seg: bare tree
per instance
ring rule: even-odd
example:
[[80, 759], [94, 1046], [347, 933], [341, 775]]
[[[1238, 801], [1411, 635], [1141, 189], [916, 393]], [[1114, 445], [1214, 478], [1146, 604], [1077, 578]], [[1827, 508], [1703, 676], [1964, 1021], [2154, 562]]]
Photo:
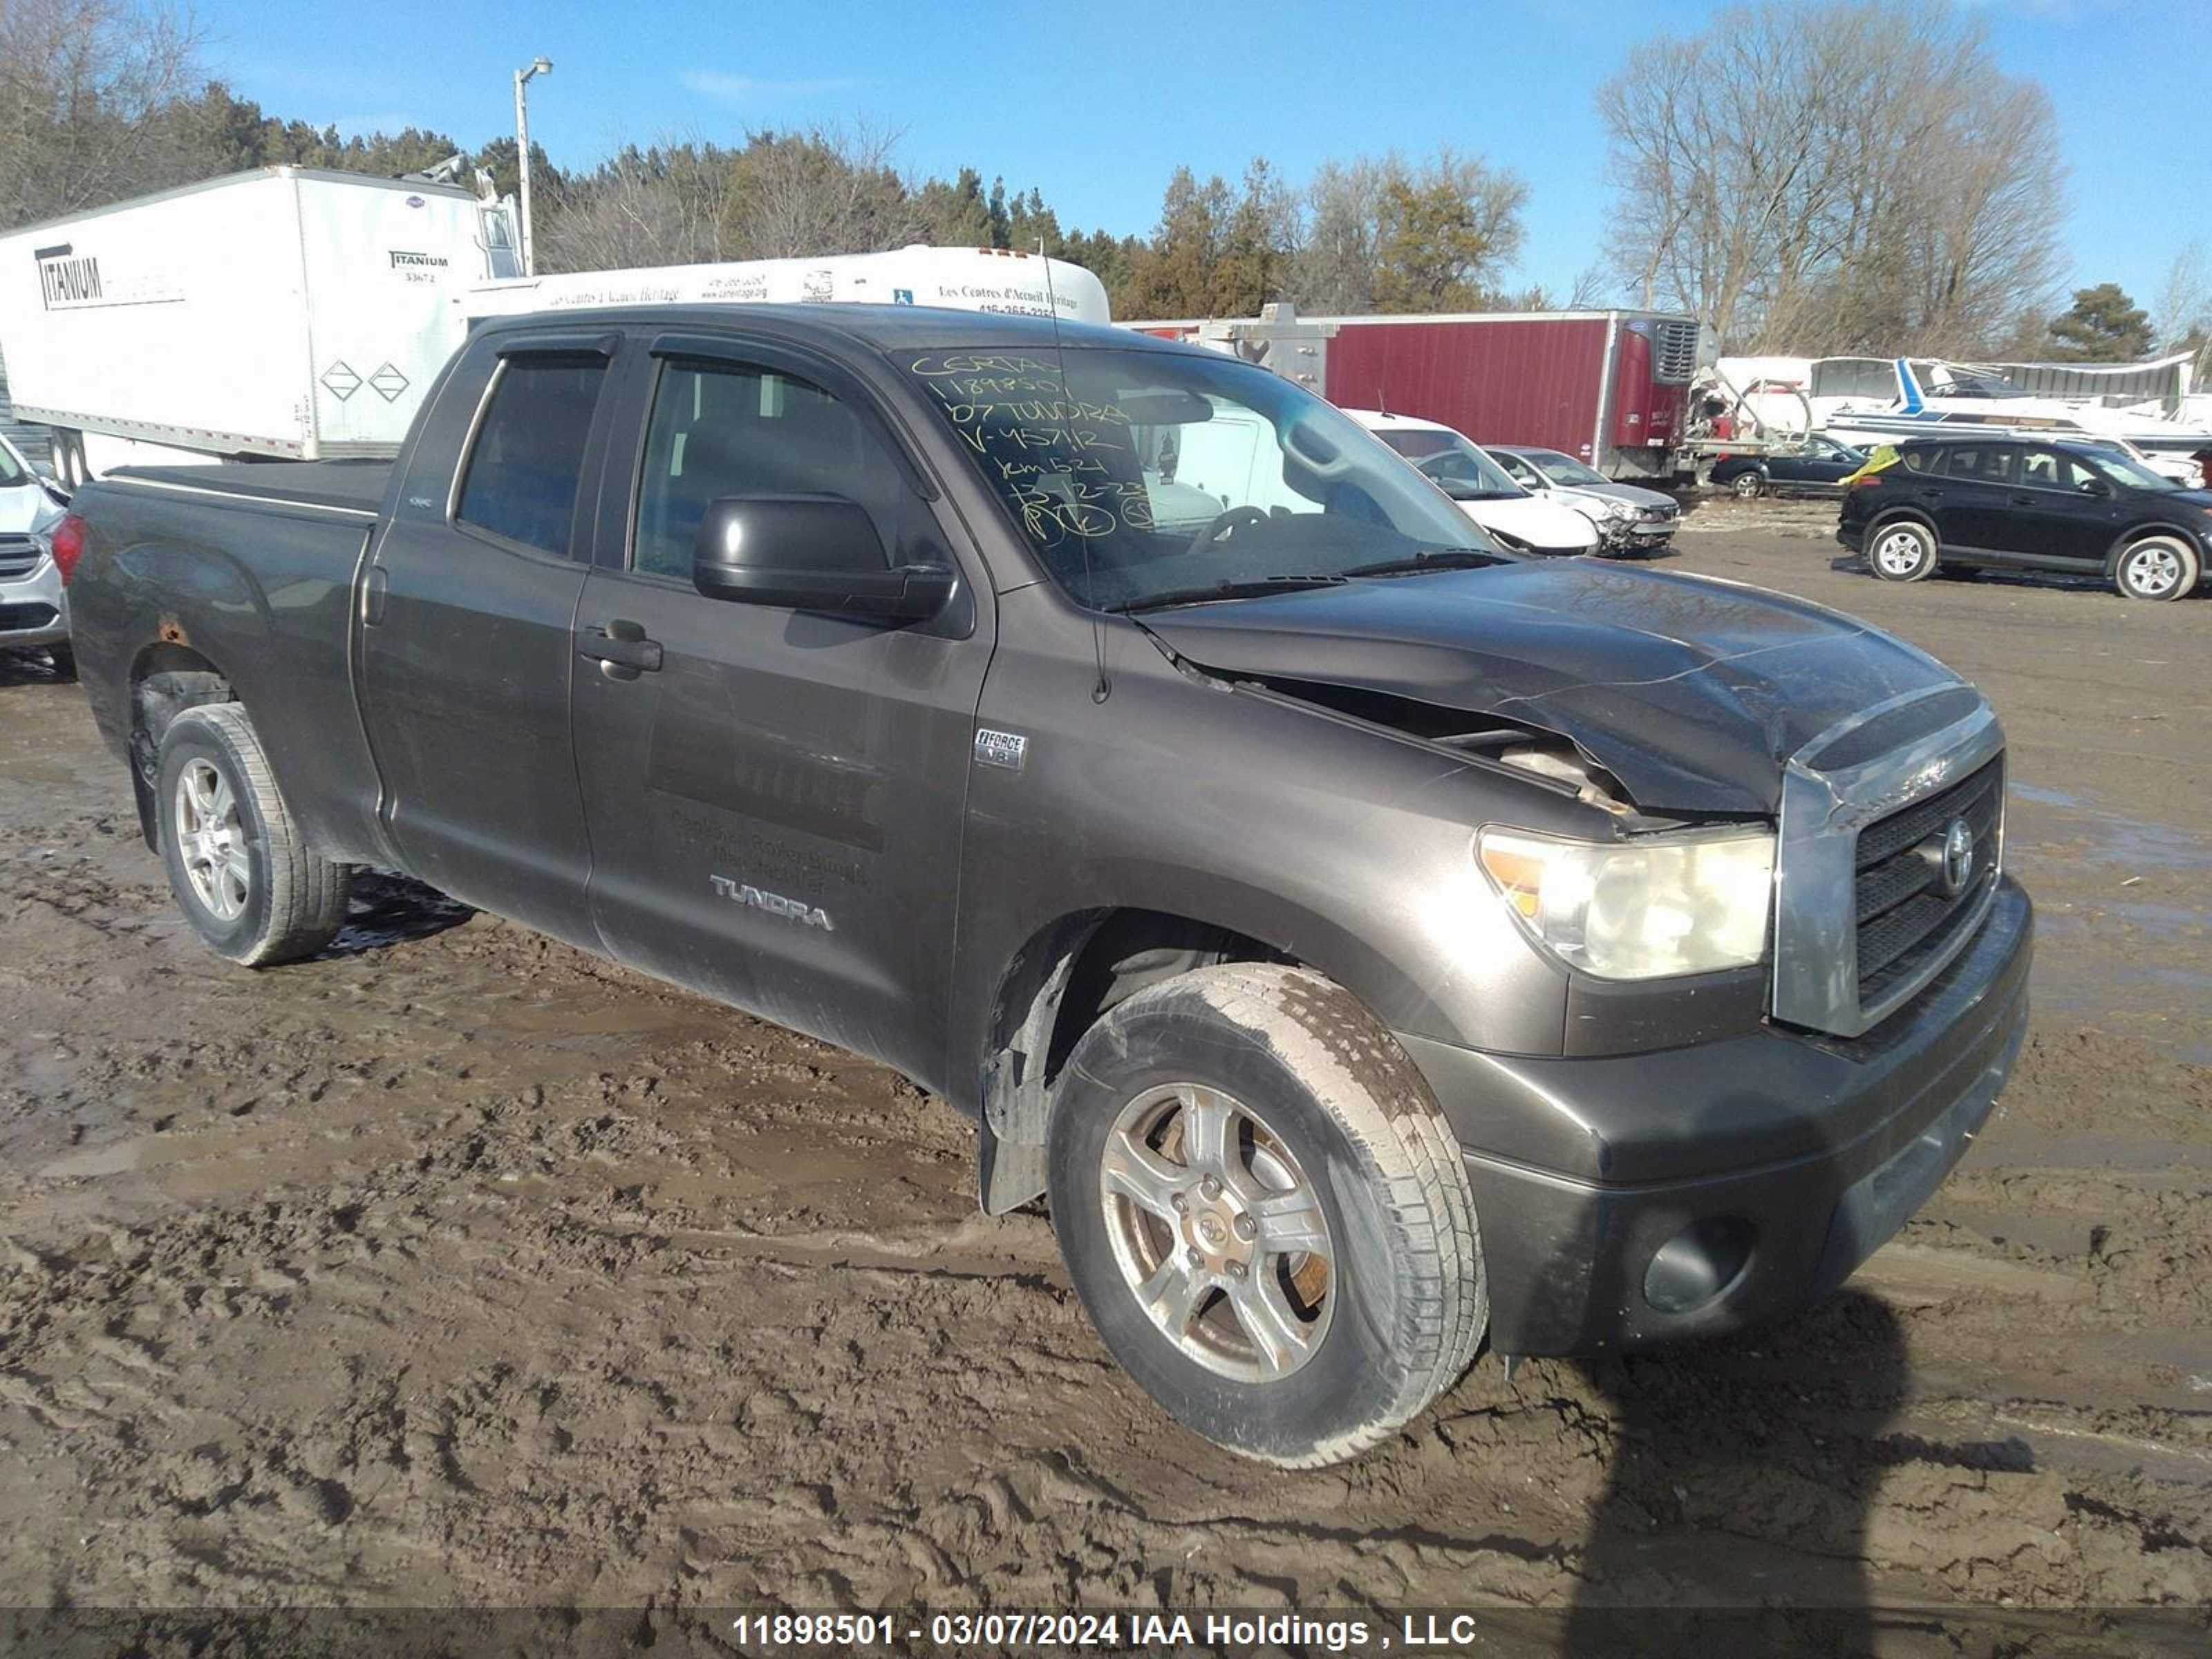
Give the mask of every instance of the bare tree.
[[1294, 285], [1300, 306], [1324, 313], [1364, 312], [1372, 308], [1378, 255], [1386, 163], [1362, 156], [1349, 162], [1325, 161], [1316, 172], [1306, 191], [1306, 222], [1295, 266]]
[[1518, 177], [1481, 159], [1446, 148], [1416, 163], [1398, 154], [1323, 163], [1310, 185], [1291, 285], [1300, 305], [1318, 312], [1400, 311], [1475, 308], [1497, 300], [1492, 284], [1520, 251], [1527, 187]]
[[895, 131], [865, 127], [853, 130], [817, 129], [805, 134], [758, 135], [736, 156], [733, 228], [744, 258], [769, 258], [862, 252], [896, 246], [919, 239], [928, 228], [929, 217], [891, 165], [899, 137]]
[[1872, 0], [1810, 9], [1764, 1], [1723, 12], [1704, 34], [1647, 42], [1598, 96], [1620, 205], [1609, 252], [1619, 275], [1647, 300], [1691, 309], [1735, 349], [1901, 349], [1966, 353], [1992, 346], [2048, 307], [2062, 190], [2052, 112], [2041, 88], [1998, 71], [1979, 26], [1940, 10]]
[[2175, 351], [2202, 345], [2212, 334], [2212, 270], [2203, 242], [2191, 242], [2175, 254], [2160, 288], [2152, 313], [2154, 341], [2160, 349]]
[[819, 129], [804, 133], [755, 133], [742, 149], [726, 149], [692, 137], [670, 138], [645, 149], [628, 146], [592, 173], [563, 181], [550, 206], [538, 245], [548, 270], [581, 270], [873, 251], [917, 240], [928, 232], [933, 207], [902, 180], [891, 164], [896, 137], [890, 133]]
[[21, 224], [182, 181], [199, 173], [174, 119], [180, 94], [196, 81], [200, 33], [188, 12], [131, 0], [0, 0], [0, 223]]

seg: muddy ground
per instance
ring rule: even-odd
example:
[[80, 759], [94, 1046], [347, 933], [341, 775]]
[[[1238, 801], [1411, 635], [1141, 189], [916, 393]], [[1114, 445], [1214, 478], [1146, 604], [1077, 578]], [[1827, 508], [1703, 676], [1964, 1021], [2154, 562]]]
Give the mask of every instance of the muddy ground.
[[1982, 683], [2014, 741], [2013, 862], [2042, 906], [2033, 1037], [1994, 1121], [1939, 1197], [1835, 1299], [1784, 1324], [1724, 1342], [1597, 1365], [1483, 1363], [1405, 1435], [1350, 1468], [1290, 1475], [1243, 1462], [1176, 1431], [1110, 1364], [1066, 1286], [1044, 1218], [977, 1218], [966, 1122], [892, 1073], [386, 883], [325, 960], [256, 975], [221, 965], [186, 936], [77, 690], [31, 658], [0, 658], [0, 1604], [171, 1607], [289, 1604], [651, 1606], [664, 1636], [729, 1606], [1480, 1605], [1508, 1647], [1587, 1646], [1591, 1608], [1808, 1601], [1844, 1611], [1818, 1644], [1917, 1653], [2071, 1651], [2203, 1639], [2202, 1613], [2124, 1638], [2103, 1616], [2049, 1609], [2212, 1605], [2212, 599], [2143, 606], [2088, 588], [1987, 579], [1893, 587], [1841, 566], [1828, 507], [1717, 502], [1691, 515], [1674, 564], [1804, 593], [1894, 627]]

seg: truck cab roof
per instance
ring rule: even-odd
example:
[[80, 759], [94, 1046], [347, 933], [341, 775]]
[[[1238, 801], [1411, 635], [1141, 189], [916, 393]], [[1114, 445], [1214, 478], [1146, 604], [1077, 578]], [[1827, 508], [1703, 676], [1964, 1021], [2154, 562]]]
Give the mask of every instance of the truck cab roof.
[[757, 328], [782, 338], [861, 343], [882, 350], [966, 346], [1034, 350], [1060, 347], [1190, 352], [1195, 349], [1122, 329], [1030, 316], [914, 306], [848, 303], [750, 305], [719, 302], [635, 305], [526, 313], [484, 320], [477, 332], [537, 332], [550, 328], [572, 329], [595, 323], [610, 326], [655, 325], [713, 331]]

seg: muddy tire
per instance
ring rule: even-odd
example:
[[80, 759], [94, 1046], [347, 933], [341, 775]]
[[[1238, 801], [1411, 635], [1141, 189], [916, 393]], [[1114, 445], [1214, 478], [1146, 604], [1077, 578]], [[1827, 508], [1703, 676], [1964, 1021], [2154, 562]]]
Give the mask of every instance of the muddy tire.
[[56, 678], [64, 682], [74, 682], [77, 678], [77, 665], [73, 647], [67, 643], [47, 647], [47, 654]]
[[1938, 544], [1932, 528], [1917, 520], [1899, 519], [1877, 525], [1866, 537], [1866, 561], [1869, 568], [1878, 579], [1899, 583], [1923, 580], [1936, 571], [1938, 564]]
[[2146, 601], [2163, 601], [2179, 599], [2195, 590], [2201, 573], [2196, 550], [2181, 536], [2157, 533], [2142, 538], [2124, 549], [2114, 562], [2112, 580], [2121, 597]]
[[1734, 495], [1740, 500], [1751, 500], [1758, 498], [1765, 490], [1767, 483], [1764, 477], [1756, 468], [1737, 473], [1731, 480], [1729, 486]]
[[351, 870], [312, 852], [281, 795], [252, 722], [240, 705], [228, 702], [187, 708], [171, 722], [162, 738], [155, 799], [162, 856], [178, 904], [201, 938], [217, 954], [246, 967], [270, 965], [310, 956], [329, 943], [344, 923]]
[[1051, 1212], [1071, 1278], [1102, 1339], [1131, 1375], [1178, 1422], [1231, 1450], [1285, 1467], [1317, 1467], [1352, 1457], [1393, 1435], [1451, 1384], [1471, 1362], [1487, 1322], [1486, 1284], [1471, 1193], [1457, 1146], [1419, 1073], [1390, 1034], [1346, 992], [1309, 969], [1268, 964], [1227, 964], [1198, 969], [1149, 988], [1115, 1006], [1079, 1040], [1060, 1079], [1048, 1133]]

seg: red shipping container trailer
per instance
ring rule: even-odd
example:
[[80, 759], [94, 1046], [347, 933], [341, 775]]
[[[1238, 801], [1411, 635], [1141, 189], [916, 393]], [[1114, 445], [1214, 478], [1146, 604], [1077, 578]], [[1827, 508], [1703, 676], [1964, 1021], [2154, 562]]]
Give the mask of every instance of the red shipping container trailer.
[[1562, 451], [1618, 479], [1667, 477], [1677, 470], [1676, 447], [1686, 436], [1688, 386], [1698, 364], [1698, 324], [1689, 317], [1622, 310], [1415, 315], [1298, 316], [1287, 307], [1252, 323], [1139, 322], [1125, 325], [1163, 336], [1222, 345], [1310, 385], [1340, 407], [1385, 410], [1450, 426], [1477, 442], [1541, 446]]

